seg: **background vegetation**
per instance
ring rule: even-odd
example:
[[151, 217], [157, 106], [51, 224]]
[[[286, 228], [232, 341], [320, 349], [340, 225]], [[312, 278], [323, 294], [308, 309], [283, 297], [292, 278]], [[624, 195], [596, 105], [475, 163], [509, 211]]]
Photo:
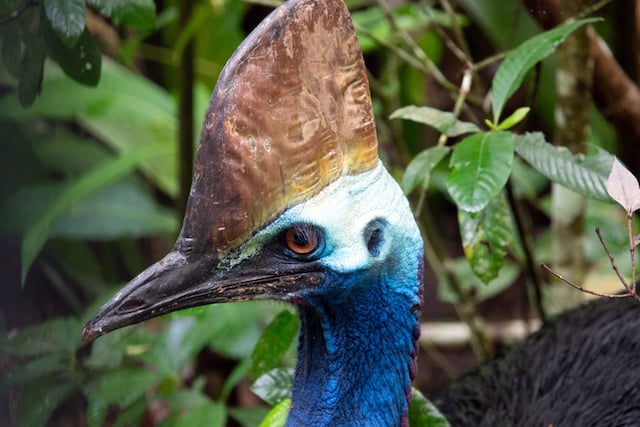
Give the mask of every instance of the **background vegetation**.
[[[288, 307], [272, 303], [243, 303], [190, 310], [110, 334], [89, 345], [78, 338], [82, 323], [122, 284], [166, 253], [177, 233], [190, 180], [192, 155], [208, 99], [222, 66], [243, 38], [278, 1], [8, 0], [0, 4], [0, 278], [0, 424], [22, 426], [99, 425], [258, 425], [273, 405], [286, 399], [298, 319]], [[351, 7], [369, 71], [383, 159], [408, 194], [426, 240], [427, 274], [419, 389], [429, 395], [510, 340], [502, 326], [515, 319], [544, 318], [579, 302], [585, 294], [551, 280], [541, 263], [596, 292], [613, 293], [621, 289], [593, 230], [599, 227], [623, 274], [631, 272], [625, 211], [609, 202], [604, 185], [614, 153], [635, 173], [640, 165], [637, 137], [640, 132], [637, 1], [485, 0], [350, 0]], [[457, 341], [438, 339], [438, 320], [470, 332]], [[573, 18], [604, 17], [597, 21], [580, 21], [541, 36], [541, 32]]]

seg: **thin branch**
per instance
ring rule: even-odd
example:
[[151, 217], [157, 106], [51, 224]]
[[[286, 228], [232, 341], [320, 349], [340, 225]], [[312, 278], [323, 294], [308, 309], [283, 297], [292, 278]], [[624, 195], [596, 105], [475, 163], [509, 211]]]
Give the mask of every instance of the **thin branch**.
[[635, 250], [636, 244], [632, 230], [632, 226], [633, 212], [627, 214], [627, 227], [629, 243], [629, 247], [631, 263], [631, 277], [630, 292], [635, 293], [636, 289], [636, 277], [635, 254]]
[[511, 51], [504, 51], [488, 57], [480, 61], [473, 64], [472, 67], [474, 72], [477, 72], [486, 67], [491, 65], [496, 62], [503, 60]]
[[574, 17], [569, 19], [571, 20], [575, 19], [576, 20], [586, 17], [590, 16], [610, 3], [614, 0], [601, 0], [596, 3], [583, 9], [583, 10]]
[[619, 280], [627, 291], [629, 293], [631, 293], [629, 286], [619, 270], [616, 263], [614, 258], [603, 239], [599, 228], [596, 228], [596, 233], [600, 242], [606, 253], [609, 259], [611, 265]]
[[[455, 52], [458, 49], [464, 53], [465, 61], [472, 61], [472, 57], [461, 27], [456, 17], [455, 11], [448, 0], [440, 0], [439, 2], [444, 10], [450, 18], [453, 32], [456, 38], [456, 43], [451, 42], [455, 48], [451, 50]], [[449, 43], [449, 38], [447, 37], [444, 39]]]
[[[626, 291], [625, 293], [617, 294], [605, 294], [592, 291], [574, 283], [553, 270], [545, 264], [541, 264], [543, 268], [544, 268], [555, 277], [567, 284], [585, 293], [601, 297], [614, 298], [623, 298], [630, 297], [640, 302], [640, 295], [637, 294], [635, 284], [635, 268], [632, 263], [632, 275], [634, 279], [634, 283], [630, 286], [621, 274], [613, 256], [604, 241], [599, 228], [597, 228], [596, 231], [597, 236], [608, 257], [613, 270]], [[628, 215], [629, 232], [631, 257], [633, 264], [634, 262], [634, 249], [633, 236], [631, 233], [631, 215]]]
[[620, 298], [632, 296], [628, 293], [622, 294], [604, 294], [592, 291], [585, 288], [572, 282], [561, 275], [557, 273], [546, 264], [542, 263], [541, 266], [545, 269], [551, 274], [555, 277], [567, 284], [581, 291], [582, 292], [590, 294], [595, 296], [611, 298]]
[[532, 300], [538, 315], [545, 322], [548, 317], [543, 303], [542, 290], [542, 280], [540, 272], [536, 265], [534, 245], [532, 239], [533, 233], [531, 230], [530, 218], [525, 215], [525, 210], [520, 200], [515, 195], [513, 189], [513, 182], [511, 179], [507, 189], [507, 194], [512, 210], [514, 222], [520, 241], [524, 255], [524, 270], [533, 287], [533, 291], [528, 291], [529, 294], [533, 293]]

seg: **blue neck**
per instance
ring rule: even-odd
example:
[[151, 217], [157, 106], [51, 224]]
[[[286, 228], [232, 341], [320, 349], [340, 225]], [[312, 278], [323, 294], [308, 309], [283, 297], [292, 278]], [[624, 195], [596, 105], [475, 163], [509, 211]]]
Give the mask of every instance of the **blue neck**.
[[393, 291], [407, 287], [407, 283], [398, 283], [382, 274], [375, 275], [379, 281], [371, 283], [361, 271], [346, 277], [335, 275], [327, 281], [326, 288], [342, 290], [315, 294], [306, 298], [306, 304], [300, 307], [301, 326], [291, 408], [286, 426], [406, 426], [412, 379], [415, 373], [416, 341], [419, 333], [418, 320], [421, 297], [422, 262], [417, 260], [418, 268], [413, 270], [415, 277], [407, 279], [410, 283], [407, 291]]

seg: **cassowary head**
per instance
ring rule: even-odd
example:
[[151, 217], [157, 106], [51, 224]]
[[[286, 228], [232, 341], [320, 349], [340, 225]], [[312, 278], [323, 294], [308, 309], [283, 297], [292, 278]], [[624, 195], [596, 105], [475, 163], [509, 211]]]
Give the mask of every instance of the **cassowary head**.
[[[421, 299], [422, 241], [405, 197], [378, 159], [376, 134], [368, 84], [360, 47], [343, 1], [290, 0], [273, 12], [240, 46], [223, 70], [210, 101], [201, 136], [184, 223], [173, 250], [126, 285], [86, 324], [82, 335], [90, 340], [114, 329], [180, 309], [205, 304], [258, 299], [275, 299], [297, 304], [302, 321], [290, 424], [322, 425], [355, 422], [357, 414], [366, 412], [383, 424], [393, 425], [406, 418], [407, 392], [413, 374], [418, 311]], [[360, 387], [371, 395], [347, 402]]]

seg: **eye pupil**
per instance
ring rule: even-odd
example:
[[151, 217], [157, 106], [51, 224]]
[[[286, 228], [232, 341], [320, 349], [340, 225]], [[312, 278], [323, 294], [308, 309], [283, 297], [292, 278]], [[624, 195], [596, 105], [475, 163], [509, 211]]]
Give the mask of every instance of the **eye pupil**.
[[315, 229], [308, 226], [295, 226], [288, 229], [285, 233], [285, 243], [288, 249], [299, 255], [308, 255], [317, 249], [319, 245], [319, 238], [318, 233]]
[[298, 246], [307, 246], [308, 244], [307, 236], [305, 234], [295, 231], [293, 237], [293, 243]]

